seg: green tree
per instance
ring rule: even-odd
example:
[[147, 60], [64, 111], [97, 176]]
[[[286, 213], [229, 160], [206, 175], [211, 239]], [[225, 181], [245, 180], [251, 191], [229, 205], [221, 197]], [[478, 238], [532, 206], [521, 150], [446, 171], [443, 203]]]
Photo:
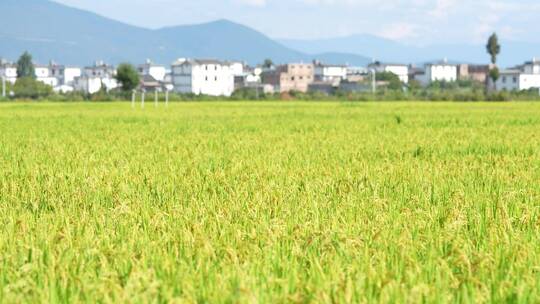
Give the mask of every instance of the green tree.
[[21, 77], [23, 78], [18, 78], [13, 88], [14, 93], [16, 98], [25, 99], [36, 99], [48, 97], [52, 94], [52, 87], [34, 79], [35, 78], [29, 77]]
[[127, 63], [123, 63], [118, 66], [117, 71], [117, 75], [115, 76], [116, 80], [120, 83], [122, 90], [126, 91], [130, 91], [136, 88], [139, 84], [140, 79], [137, 71], [133, 65]]
[[263, 65], [264, 68], [271, 68], [274, 64], [272, 60], [270, 59], [265, 59]]
[[35, 78], [35, 71], [34, 66], [32, 61], [32, 57], [29, 53], [25, 51], [20, 57], [17, 63], [17, 77], [20, 78]]
[[489, 71], [489, 76], [492, 80], [494, 85], [495, 85], [497, 80], [498, 80], [500, 76], [500, 72], [498, 68], [496, 66]]
[[397, 75], [391, 72], [380, 72], [376, 74], [376, 80], [379, 81], [383, 81], [388, 83], [388, 84], [387, 88], [391, 90], [400, 90], [404, 89], [402, 83]]
[[414, 91], [420, 91], [422, 89], [422, 85], [421, 84], [418, 80], [412, 79], [411, 79], [408, 84], [409, 90]]
[[498, 41], [498, 37], [496, 33], [493, 33], [489, 38], [486, 46], [487, 52], [490, 55], [492, 64], [496, 64], [497, 60], [497, 56], [500, 54], [501, 48], [501, 47]]
[[[489, 38], [486, 46], [487, 52], [490, 55], [491, 63], [495, 65], [497, 61], [497, 57], [500, 53], [501, 49], [501, 47], [498, 41], [498, 37], [496, 33], [493, 33]], [[494, 90], [495, 88], [496, 90], [496, 82], [500, 76], [500, 72], [496, 66], [489, 71], [489, 75], [493, 83]]]

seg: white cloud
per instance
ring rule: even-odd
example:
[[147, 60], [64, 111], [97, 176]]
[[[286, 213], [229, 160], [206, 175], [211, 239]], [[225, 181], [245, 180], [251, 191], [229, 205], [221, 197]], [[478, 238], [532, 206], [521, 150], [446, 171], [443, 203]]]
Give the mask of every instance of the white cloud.
[[458, 4], [459, 0], [437, 0], [435, 6], [432, 10], [428, 12], [428, 14], [436, 18], [440, 18], [447, 17], [450, 13], [453, 8]]
[[390, 39], [397, 40], [402, 40], [417, 37], [418, 26], [408, 23], [394, 23], [384, 27], [381, 32], [378, 33], [379, 36]]
[[267, 1], [265, 0], [236, 0], [237, 3], [242, 4], [249, 6], [258, 7], [263, 7], [267, 5]]
[[509, 39], [539, 42], [540, 28], [536, 26], [540, 12], [540, 4], [538, 0], [196, 0], [55, 0], [55, 1], [98, 12], [106, 16], [133, 24], [153, 28], [183, 24], [189, 24], [205, 22], [223, 18], [232, 20], [254, 28], [272, 37], [312, 39], [364, 33], [377, 35], [397, 40], [405, 40], [409, 43], [426, 45], [435, 43], [472, 42], [483, 42], [491, 32], [497, 31], [503, 39]]

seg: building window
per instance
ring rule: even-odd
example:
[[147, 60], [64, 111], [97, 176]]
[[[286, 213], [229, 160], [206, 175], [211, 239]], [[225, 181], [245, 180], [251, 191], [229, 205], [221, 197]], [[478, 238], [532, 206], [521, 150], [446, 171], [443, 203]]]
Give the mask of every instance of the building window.
[[506, 83], [506, 76], [503, 76], [502, 79], [502, 83]]
[[295, 79], [294, 75], [292, 78], [291, 76], [291, 80], [294, 81]]
[[216, 81], [218, 81], [218, 77], [216, 75], [215, 80]]
[[299, 79], [302, 80], [303, 80], [303, 76], [300, 76]]
[[513, 79], [513, 83], [517, 83], [517, 77], [514, 76]]
[[206, 70], [208, 70], [208, 66], [206, 64], [205, 69]]
[[208, 76], [206, 76], [205, 79], [205, 81], [208, 81]]

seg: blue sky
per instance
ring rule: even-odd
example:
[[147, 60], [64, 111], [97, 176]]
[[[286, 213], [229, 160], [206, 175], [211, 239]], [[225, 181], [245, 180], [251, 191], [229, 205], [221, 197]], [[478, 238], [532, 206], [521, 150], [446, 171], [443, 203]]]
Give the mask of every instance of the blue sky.
[[152, 28], [175, 25], [199, 23], [220, 19], [228, 19], [254, 28], [274, 38], [288, 38], [311, 39], [332, 37], [366, 33], [417, 45], [449, 43], [483, 43], [490, 32], [497, 31], [502, 38], [508, 40], [540, 42], [540, 0], [356, 0], [55, 0], [58, 2], [93, 11], [105, 16], [132, 24]]

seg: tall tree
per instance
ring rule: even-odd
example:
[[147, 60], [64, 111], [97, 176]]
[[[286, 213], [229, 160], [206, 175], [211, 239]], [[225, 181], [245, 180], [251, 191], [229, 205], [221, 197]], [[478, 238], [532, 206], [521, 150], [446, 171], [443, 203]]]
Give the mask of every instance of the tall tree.
[[487, 52], [490, 56], [491, 62], [495, 66], [489, 71], [489, 75], [492, 81], [494, 89], [496, 90], [496, 83], [500, 76], [500, 73], [498, 68], [496, 65], [497, 60], [497, 56], [500, 54], [501, 48], [500, 43], [499, 45], [498, 37], [496, 33], [493, 33], [489, 38], [486, 46]]
[[272, 60], [270, 59], [265, 59], [263, 65], [264, 68], [271, 68], [274, 64]]
[[133, 65], [126, 63], [118, 65], [116, 79], [120, 84], [123, 91], [130, 91], [136, 88], [139, 84], [140, 79], [137, 71]]
[[489, 38], [486, 47], [488, 53], [491, 57], [491, 63], [495, 65], [497, 61], [497, 57], [500, 53], [501, 49], [501, 47], [498, 41], [498, 37], [496, 33], [493, 33]]
[[34, 66], [32, 61], [32, 57], [29, 53], [25, 51], [20, 57], [17, 63], [17, 77], [20, 78], [31, 78], [35, 79], [35, 71]]

